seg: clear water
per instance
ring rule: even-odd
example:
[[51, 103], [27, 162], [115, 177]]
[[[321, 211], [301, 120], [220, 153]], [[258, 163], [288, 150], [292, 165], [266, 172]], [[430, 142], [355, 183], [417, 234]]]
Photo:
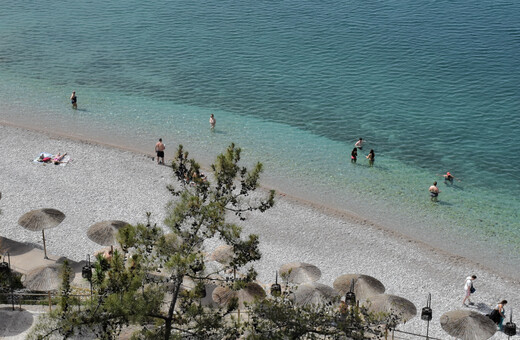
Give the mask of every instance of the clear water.
[[[1, 3], [0, 21], [0, 114], [3, 120], [152, 151], [157, 136], [164, 138], [170, 153], [179, 142], [207, 162], [233, 140], [243, 148], [245, 160], [260, 160], [266, 167], [266, 184], [301, 198], [354, 213], [448, 251], [471, 257], [488, 267], [520, 271], [520, 86], [520, 3], [512, 1], [439, 1], [433, 2], [397, 1], [224, 1], [205, 3], [186, 1], [109, 1], [92, 0], [68, 4], [52, 0]], [[359, 136], [368, 141], [356, 164], [350, 164], [349, 154]], [[427, 189], [435, 179], [439, 181], [441, 192], [439, 204], [430, 202]], [[438, 175], [450, 171], [463, 181], [445, 184]], [[68, 98], [72, 90], [77, 90], [79, 110], [71, 110]], [[376, 154], [375, 166], [370, 168], [363, 156], [372, 148]], [[217, 117], [217, 129], [211, 133], [208, 122], [210, 112]]]

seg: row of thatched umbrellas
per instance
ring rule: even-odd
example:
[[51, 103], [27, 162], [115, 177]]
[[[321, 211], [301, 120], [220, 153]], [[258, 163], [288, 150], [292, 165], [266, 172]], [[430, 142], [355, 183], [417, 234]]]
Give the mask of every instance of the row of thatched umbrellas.
[[[42, 235], [44, 248], [44, 258], [48, 259], [46, 249], [45, 234], [45, 230], [56, 227], [65, 219], [65, 214], [58, 210], [49, 208], [45, 208], [31, 211], [21, 216], [17, 223], [29, 231], [42, 231]], [[25, 275], [24, 286], [31, 290], [38, 291], [45, 291], [49, 293], [50, 300], [50, 292], [59, 289], [61, 282], [60, 275], [61, 265], [57, 263], [50, 265], [39, 267], [32, 270]], [[89, 239], [102, 246], [111, 246], [116, 243], [116, 235], [118, 230], [129, 223], [121, 221], [113, 220], [111, 221], [104, 221], [93, 224], [87, 231], [87, 235]], [[75, 273], [71, 273], [68, 281], [72, 281]]]
[[[385, 287], [380, 281], [370, 276], [359, 274], [348, 274], [342, 275], [335, 280], [332, 287], [316, 282], [321, 276], [321, 270], [312, 264], [297, 262], [283, 264], [278, 270], [285, 282], [299, 285], [292, 295], [296, 305], [317, 304], [327, 303], [349, 292], [353, 292], [359, 301], [369, 301], [368, 307], [371, 312], [397, 313], [401, 321], [405, 322], [416, 316], [417, 310], [414, 304], [405, 298], [384, 293]], [[496, 326], [489, 318], [477, 312], [462, 310], [456, 310], [444, 314], [441, 318], [441, 327], [451, 335], [461, 339], [489, 339], [496, 331]], [[42, 231], [45, 258], [47, 259], [44, 230], [56, 227], [65, 219], [65, 215], [58, 210], [45, 208], [31, 211], [23, 215], [18, 222], [22, 227], [32, 231]], [[217, 286], [213, 289], [212, 298], [218, 305], [225, 305], [233, 298], [238, 298], [240, 308], [246, 303], [265, 298], [266, 294], [265, 290], [258, 283], [248, 283], [245, 287], [239, 290], [233, 290], [228, 287]], [[37, 268], [27, 274], [23, 285], [32, 290], [49, 292], [58, 289], [61, 283], [59, 278], [60, 264], [53, 264], [48, 266]], [[87, 237], [101, 246], [111, 246], [115, 244], [117, 231], [126, 225], [124, 221], [103, 221], [92, 225], [87, 232]], [[224, 264], [231, 262], [233, 258], [233, 250], [231, 246], [220, 246], [210, 256], [211, 260]], [[74, 277], [72, 273], [70, 282]]]
[[[44, 248], [44, 258], [48, 260], [46, 249], [45, 234], [45, 230], [57, 227], [65, 218], [65, 214], [58, 210], [49, 208], [44, 208], [42, 209], [33, 210], [22, 215], [18, 221], [19, 225], [30, 231], [42, 231], [42, 235]], [[113, 220], [109, 221], [104, 221], [93, 224], [87, 231], [87, 235], [89, 239], [102, 246], [111, 246], [116, 243], [116, 237], [117, 231], [127, 225], [128, 223], [122, 221]]]
[[[332, 287], [317, 282], [321, 277], [321, 272], [319, 268], [311, 264], [298, 262], [283, 264], [278, 271], [287, 283], [299, 284], [292, 296], [296, 305], [317, 304], [327, 303], [349, 292], [353, 292], [358, 300], [368, 302], [367, 307], [373, 313], [397, 313], [403, 323], [417, 315], [417, 310], [414, 304], [406, 299], [395, 295], [385, 294], [385, 286], [378, 280], [368, 275], [356, 274], [345, 274], [338, 277], [334, 282]], [[449, 334], [457, 338], [465, 340], [484, 340], [490, 338], [496, 331], [496, 326], [492, 320], [480, 313], [468, 310], [455, 310], [443, 314], [440, 319], [441, 327]], [[266, 297], [266, 292], [257, 284], [250, 284], [237, 293], [223, 287], [214, 290], [213, 297], [214, 301], [220, 304], [225, 304], [233, 297], [237, 297], [241, 303], [248, 302]], [[210, 259], [222, 263], [229, 263], [233, 257], [232, 246], [220, 246], [211, 254]]]

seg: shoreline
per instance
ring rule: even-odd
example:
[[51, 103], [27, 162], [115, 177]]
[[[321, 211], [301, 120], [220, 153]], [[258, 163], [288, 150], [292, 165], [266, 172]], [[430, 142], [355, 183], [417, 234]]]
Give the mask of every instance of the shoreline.
[[[398, 234], [359, 216], [340, 212], [278, 192], [275, 207], [264, 213], [251, 213], [247, 222], [236, 221], [243, 227], [244, 234], [254, 233], [259, 235], [262, 259], [254, 264], [259, 274], [259, 279], [267, 284], [274, 281], [274, 272], [284, 263], [296, 261], [313, 263], [323, 271], [320, 282], [331, 286], [335, 278], [346, 273], [361, 273], [376, 277], [387, 287], [387, 293], [402, 296], [413, 302], [420, 312], [428, 293], [432, 293], [434, 316], [431, 326], [431, 337], [450, 338], [440, 329], [439, 318], [444, 312], [460, 308], [463, 295], [462, 287], [466, 276], [476, 274], [479, 278], [476, 284], [478, 293], [474, 298], [478, 308], [488, 308], [504, 297], [514, 306], [520, 291], [518, 282], [485, 268], [481, 268], [464, 258], [450, 255], [440, 250]], [[27, 211], [45, 206], [62, 210], [67, 216], [63, 224], [46, 232], [48, 253], [79, 260], [101, 248], [85, 237], [88, 226], [101, 220], [120, 219], [132, 223], [143, 222], [146, 210], [152, 212], [152, 221], [162, 225], [166, 203], [172, 198], [165, 186], [172, 181], [170, 168], [156, 165], [148, 155], [75, 138], [11, 126], [1, 123], [0, 134], [4, 143], [0, 147], [6, 156], [0, 165], [3, 197], [0, 203], [3, 213], [0, 218], [4, 226], [0, 235], [18, 241], [41, 245], [41, 234], [27, 231], [17, 225], [18, 218]], [[46, 166], [32, 163], [31, 158], [41, 151], [67, 151], [72, 157], [72, 163], [64, 167]], [[398, 326], [401, 330], [424, 333], [425, 323], [417, 316], [404, 325]], [[218, 245], [217, 239], [205, 245], [208, 252]], [[20, 145], [24, 145], [23, 153], [11, 151]], [[500, 338], [502, 334], [497, 333], [493, 338]], [[47, 150], [41, 150], [43, 144]]]
[[[294, 204], [309, 208], [319, 213], [344, 220], [356, 224], [361, 225], [381, 231], [393, 237], [407, 242], [411, 242], [427, 251], [435, 253], [439, 253], [448, 258], [452, 258], [458, 260], [462, 259], [480, 270], [487, 271], [509, 280], [514, 283], [520, 283], [520, 277], [506, 275], [498, 270], [479, 263], [471, 259], [434, 246], [424, 241], [378, 223], [353, 212], [338, 208], [328, 206], [300, 197], [281, 191], [279, 189], [261, 184], [260, 188], [263, 190], [275, 190], [278, 198], [286, 200]], [[132, 153], [153, 159], [155, 155], [138, 148], [126, 147], [120, 144], [115, 144], [93, 139], [86, 138], [71, 134], [60, 132], [52, 132], [2, 120], [0, 126], [24, 130], [44, 135], [51, 139], [57, 139], [64, 138], [74, 142], [83, 143], [89, 145], [93, 145]], [[201, 166], [205, 172], [210, 172], [209, 168]], [[165, 166], [169, 167], [167, 160]]]

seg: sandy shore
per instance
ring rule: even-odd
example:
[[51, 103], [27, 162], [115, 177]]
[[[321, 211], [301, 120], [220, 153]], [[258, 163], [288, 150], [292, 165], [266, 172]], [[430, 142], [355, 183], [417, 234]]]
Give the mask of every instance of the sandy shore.
[[[173, 181], [170, 167], [157, 165], [149, 156], [130, 151], [9, 126], [0, 125], [0, 150], [3, 156], [0, 162], [1, 222], [0, 236], [42, 246], [41, 233], [27, 231], [17, 225], [17, 219], [27, 211], [44, 207], [60, 209], [68, 216], [62, 224], [46, 232], [47, 252], [78, 261], [102, 248], [87, 238], [86, 231], [90, 225], [103, 220], [118, 219], [132, 223], [145, 222], [145, 212], [151, 212], [153, 221], [161, 225], [165, 215], [165, 205], [172, 198], [165, 186]], [[464, 278], [472, 274], [479, 276], [475, 284], [477, 292], [472, 299], [476, 304], [473, 308], [483, 311], [503, 298], [509, 301], [508, 307], [517, 305], [520, 294], [520, 284], [483, 268], [469, 259], [453, 256], [379, 227], [364, 219], [341, 214], [278, 195], [276, 206], [267, 212], [251, 214], [249, 220], [242, 224], [245, 232], [259, 234], [263, 258], [255, 266], [259, 272], [261, 281], [267, 283], [274, 280], [275, 271], [286, 262], [301, 261], [318, 265], [323, 274], [319, 282], [331, 285], [336, 277], [348, 273], [361, 273], [374, 276], [384, 283], [388, 293], [402, 296], [412, 301], [419, 310], [425, 305], [427, 294], [431, 292], [434, 317], [430, 327], [430, 336], [445, 339], [451, 338], [440, 328], [439, 319], [444, 312], [461, 308]], [[41, 152], [67, 152], [72, 158], [67, 166], [42, 165], [31, 162]], [[405, 331], [425, 333], [427, 324], [418, 317], [397, 328]], [[506, 339], [505, 334], [497, 333], [492, 339]], [[209, 252], [215, 243], [206, 245]]]

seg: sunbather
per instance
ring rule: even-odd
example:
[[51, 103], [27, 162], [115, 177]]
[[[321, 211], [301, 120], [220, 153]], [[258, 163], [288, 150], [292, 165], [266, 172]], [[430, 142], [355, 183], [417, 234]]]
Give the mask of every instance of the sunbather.
[[53, 163], [57, 165], [61, 163], [62, 163], [63, 158], [68, 154], [66, 153], [65, 152], [62, 156], [59, 152], [52, 160]]
[[42, 153], [37, 160], [38, 162], [42, 162], [46, 163], [51, 161], [51, 157], [47, 156], [43, 153]]

